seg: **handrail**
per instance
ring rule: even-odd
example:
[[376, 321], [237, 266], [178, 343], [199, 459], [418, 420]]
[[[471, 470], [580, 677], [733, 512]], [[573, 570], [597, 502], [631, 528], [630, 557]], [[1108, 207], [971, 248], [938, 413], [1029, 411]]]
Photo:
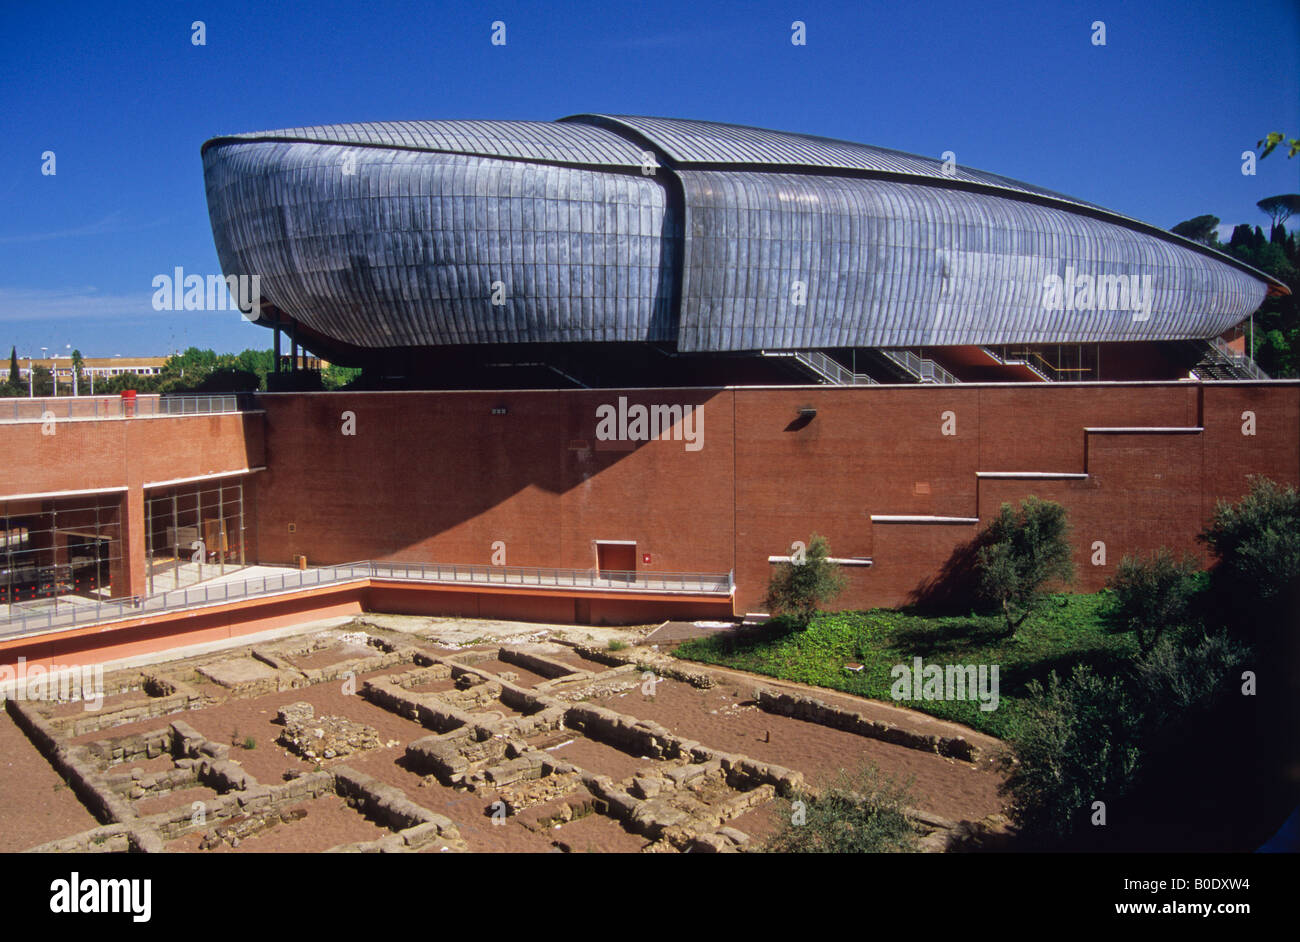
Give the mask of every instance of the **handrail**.
[[871, 385], [878, 384], [874, 378], [866, 374], [858, 374], [847, 368], [822, 352], [813, 350], [791, 350], [777, 351], [761, 350], [760, 355], [766, 357], [788, 357], [796, 360], [832, 385], [848, 386], [855, 385]]
[[921, 357], [906, 348], [880, 348], [880, 352], [923, 382], [932, 382], [942, 384], [960, 384], [959, 380], [952, 374], [933, 360]]
[[75, 596], [53, 596], [47, 609], [39, 612], [26, 610], [17, 615], [11, 604], [9, 620], [0, 622], [0, 639], [172, 611], [320, 586], [374, 578], [432, 584], [506, 585], [622, 591], [632, 588], [643, 591], [689, 592], [699, 594], [728, 595], [735, 591], [734, 571], [728, 573], [586, 570], [542, 567], [521, 567], [392, 561], [362, 561], [301, 570], [294, 570], [238, 581], [211, 582], [144, 597], [92, 602]]
[[70, 419], [114, 419], [153, 416], [203, 415], [240, 412], [245, 408], [239, 394], [147, 394], [132, 399], [114, 395], [48, 397], [0, 399], [0, 423], [56, 421]]
[[1250, 356], [1243, 351], [1239, 353], [1220, 338], [1216, 336], [1208, 340], [1212, 348], [1231, 361], [1232, 366], [1240, 369], [1247, 373], [1251, 378], [1264, 379], [1270, 378], [1266, 372], [1260, 368]]

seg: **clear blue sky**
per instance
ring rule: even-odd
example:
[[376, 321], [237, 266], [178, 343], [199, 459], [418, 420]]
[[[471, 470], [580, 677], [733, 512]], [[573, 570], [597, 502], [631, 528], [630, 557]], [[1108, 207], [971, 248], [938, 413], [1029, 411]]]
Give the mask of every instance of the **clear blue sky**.
[[[1240, 173], [1240, 155], [1269, 130], [1300, 136], [1300, 4], [1293, 0], [1147, 2], [1094, 0], [819, 2], [496, 2], [269, 2], [23, 3], [2, 0], [0, 91], [6, 125], [0, 163], [0, 347], [64, 353], [66, 343], [89, 355], [163, 354], [192, 345], [226, 351], [270, 346], [270, 333], [229, 313], [153, 312], [151, 280], [180, 266], [188, 273], [218, 273], [205, 201], [199, 147], [211, 135], [302, 125], [389, 119], [492, 118], [544, 120], [589, 111], [700, 118], [831, 136], [932, 156], [953, 149], [960, 163], [1055, 189], [1164, 227], [1206, 212], [1231, 223], [1266, 221], [1253, 204], [1266, 195], [1300, 191], [1300, 162], [1276, 151], [1251, 178]], [[493, 20], [507, 23], [507, 46], [489, 44]], [[793, 20], [807, 23], [807, 46], [790, 44]], [[192, 46], [190, 24], [206, 23], [207, 46]], [[41, 175], [41, 153], [55, 151], [57, 175]], [[1095, 19], [1105, 22], [1107, 46], [1090, 43]]]

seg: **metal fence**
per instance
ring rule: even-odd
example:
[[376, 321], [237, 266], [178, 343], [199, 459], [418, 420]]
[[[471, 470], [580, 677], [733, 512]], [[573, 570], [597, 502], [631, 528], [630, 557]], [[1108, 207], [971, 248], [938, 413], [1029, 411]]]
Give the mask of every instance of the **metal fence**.
[[290, 571], [238, 581], [213, 582], [145, 597], [97, 601], [71, 596], [51, 598], [34, 606], [10, 606], [7, 621], [0, 621], [0, 638], [121, 620], [314, 587], [376, 578], [430, 584], [512, 585], [557, 588], [626, 589], [729, 595], [734, 587], [734, 574], [647, 572], [618, 572], [551, 568], [364, 561], [297, 571]]
[[250, 407], [251, 398], [235, 394], [203, 395], [168, 395], [148, 394], [129, 399], [118, 396], [74, 396], [31, 398], [14, 398], [0, 401], [0, 422], [39, 422], [51, 419], [111, 419], [135, 417], [213, 414], [237, 412]]
[[508, 585], [565, 588], [620, 589], [631, 587], [641, 590], [729, 594], [734, 584], [733, 573], [686, 573], [635, 571], [605, 571], [536, 567], [516, 567], [428, 563], [374, 562], [370, 564], [373, 577], [380, 578], [450, 584]]

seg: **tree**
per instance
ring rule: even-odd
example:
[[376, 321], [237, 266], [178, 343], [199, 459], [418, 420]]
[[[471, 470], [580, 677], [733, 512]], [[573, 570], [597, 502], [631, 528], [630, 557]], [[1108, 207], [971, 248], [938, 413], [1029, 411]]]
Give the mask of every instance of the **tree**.
[[1065, 508], [1055, 502], [1041, 500], [1031, 495], [1016, 509], [1004, 503], [998, 516], [981, 536], [976, 556], [976, 565], [981, 595], [1001, 607], [1005, 620], [1007, 636], [1011, 636], [1045, 598], [1044, 587], [1051, 579], [1069, 583], [1074, 578]]
[[906, 852], [915, 849], [919, 835], [905, 813], [911, 802], [906, 788], [881, 775], [875, 766], [866, 766], [854, 773], [842, 772], [832, 783], [815, 794], [809, 791], [797, 791], [790, 799], [782, 827], [763, 847], [765, 852], [788, 853], [861, 853]]
[[1293, 615], [1289, 610], [1300, 594], [1300, 493], [1293, 487], [1281, 485], [1265, 477], [1253, 476], [1249, 493], [1236, 504], [1220, 501], [1217, 505], [1211, 522], [1201, 536], [1217, 556], [1217, 564], [1211, 572], [1211, 579], [1221, 599], [1239, 616], [1235, 621], [1255, 629], [1274, 627], [1278, 621]]
[[1272, 229], [1282, 226], [1294, 214], [1300, 211], [1300, 194], [1282, 194], [1268, 197], [1257, 202], [1257, 207], [1272, 220]]
[[1176, 560], [1168, 549], [1162, 547], [1149, 558], [1124, 556], [1108, 586], [1114, 595], [1113, 615], [1125, 630], [1133, 631], [1143, 654], [1149, 654], [1167, 630], [1186, 627], [1191, 619], [1191, 604], [1197, 590], [1199, 568], [1191, 558]]
[[1211, 246], [1217, 243], [1217, 231], [1220, 221], [1218, 217], [1206, 214], [1181, 222], [1173, 227], [1171, 231], [1186, 238]]
[[1036, 679], [1029, 682], [1023, 717], [1015, 727], [1009, 742], [1011, 749], [1002, 766], [1008, 774], [1003, 790], [1011, 795], [1011, 816], [1028, 841], [1055, 843], [1085, 829], [1094, 801], [1110, 803], [1132, 789], [1141, 761], [1141, 716], [1132, 703], [1121, 678], [1100, 676], [1089, 667], [1077, 664], [1064, 682], [1052, 670], [1046, 686]]
[[16, 346], [11, 346], [11, 352], [8, 382], [12, 387], [17, 388], [20, 386], [20, 376], [18, 360], [16, 353]]
[[32, 390], [35, 397], [43, 397], [52, 395], [54, 387], [52, 374], [49, 368], [42, 365], [34, 365], [33, 372]]
[[842, 591], [845, 581], [837, 565], [829, 560], [829, 545], [823, 537], [813, 534], [806, 549], [787, 562], [781, 563], [771, 578], [764, 602], [771, 612], [790, 616], [800, 629], [806, 628], [819, 604], [831, 601]]

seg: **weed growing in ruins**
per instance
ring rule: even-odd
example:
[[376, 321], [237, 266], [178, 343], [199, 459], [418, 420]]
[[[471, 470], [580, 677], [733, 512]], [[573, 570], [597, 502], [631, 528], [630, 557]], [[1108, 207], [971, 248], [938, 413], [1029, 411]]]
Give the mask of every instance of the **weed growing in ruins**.
[[613, 639], [608, 642], [608, 650], [614, 652], [623, 650], [629, 647], [628, 643], [618, 639]]
[[251, 736], [247, 736], [242, 741], [241, 746], [246, 750], [254, 750], [257, 744], [255, 738]]
[[763, 846], [766, 853], [863, 853], [908, 852], [916, 849], [920, 834], [905, 814], [911, 803], [908, 784], [899, 783], [885, 776], [873, 765], [866, 765], [853, 772], [841, 772], [836, 779], [817, 793], [798, 791], [785, 803], [784, 826]]

